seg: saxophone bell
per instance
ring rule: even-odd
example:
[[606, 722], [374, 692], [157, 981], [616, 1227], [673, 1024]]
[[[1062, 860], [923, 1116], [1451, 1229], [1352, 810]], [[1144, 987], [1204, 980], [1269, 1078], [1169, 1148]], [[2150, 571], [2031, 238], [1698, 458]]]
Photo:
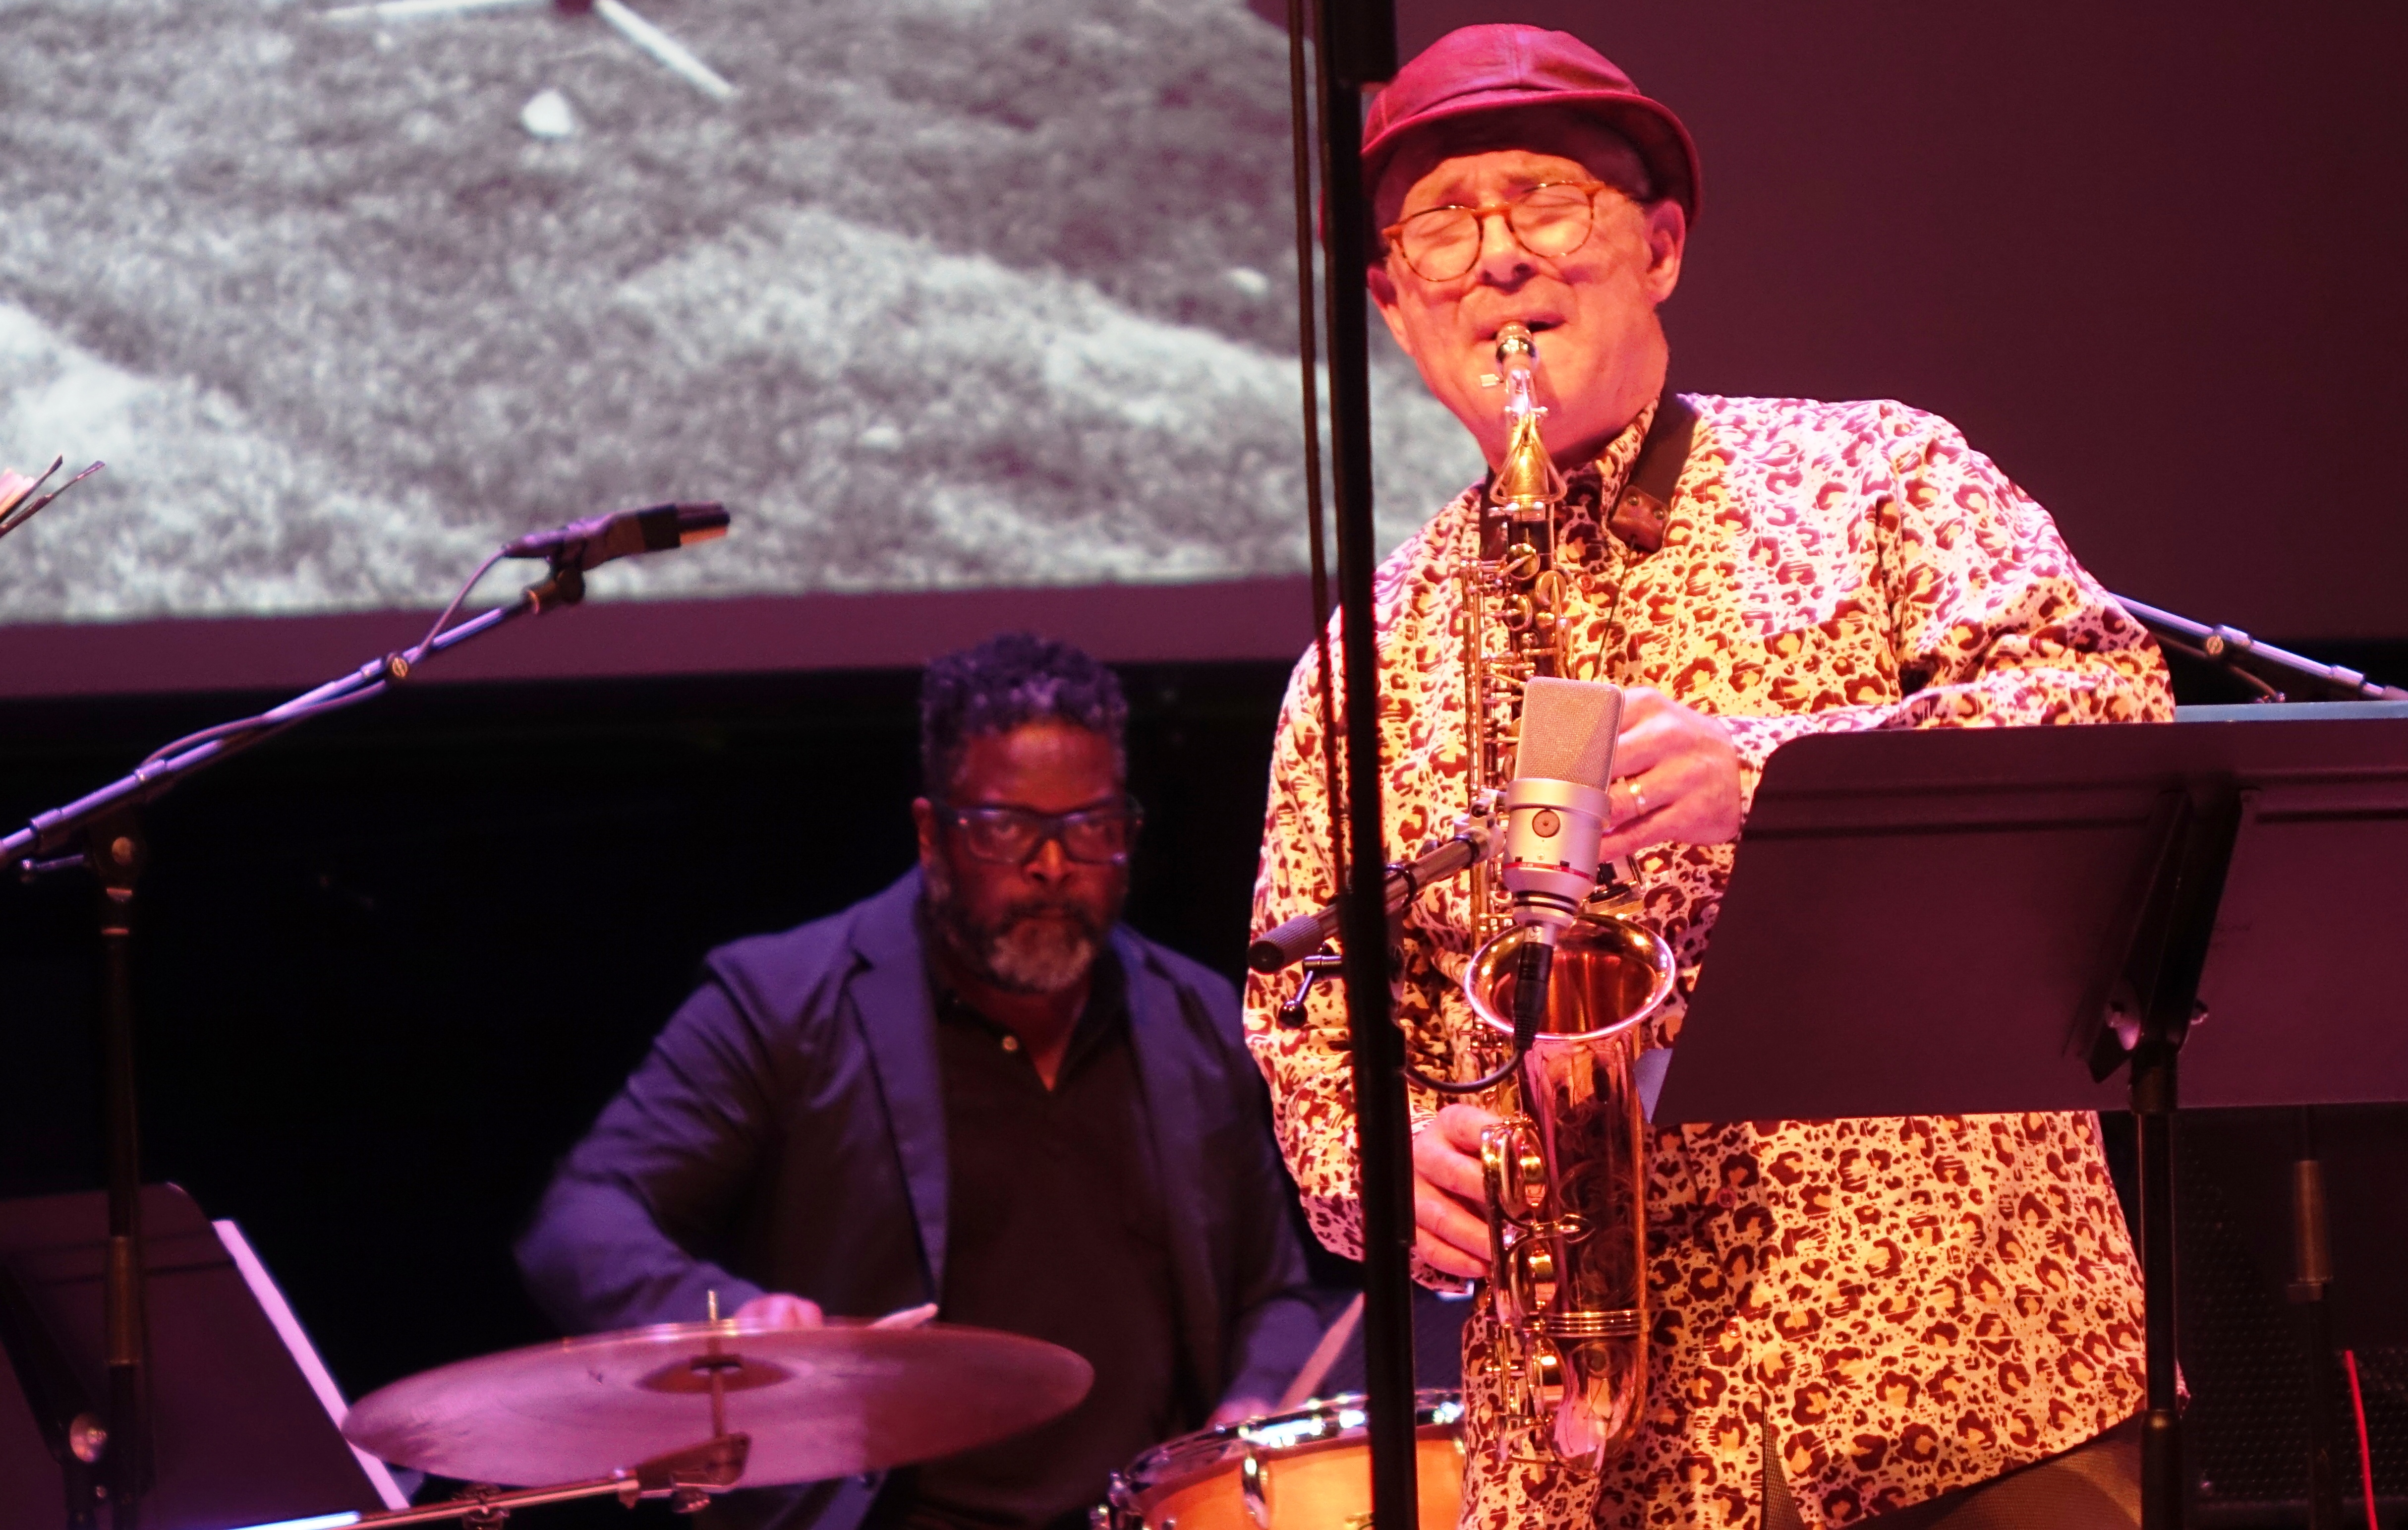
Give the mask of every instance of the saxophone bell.
[[[1598, 1470], [1626, 1448], [1647, 1391], [1643, 1119], [1635, 1070], [1641, 1030], [1672, 992], [1675, 968], [1663, 937], [1628, 920], [1585, 914], [1556, 933], [1544, 1010], [1512, 1077], [1512, 1107], [1483, 1133], [1482, 1150], [1491, 1258], [1489, 1294], [1499, 1335], [1491, 1370], [1503, 1402], [1498, 1446], [1509, 1458], [1557, 1461], [1582, 1473]], [[1469, 965], [1462, 985], [1483, 1033], [1473, 1050], [1494, 1054], [1515, 1046], [1520, 954], [1540, 939], [1540, 925], [1514, 925], [1485, 944]]]

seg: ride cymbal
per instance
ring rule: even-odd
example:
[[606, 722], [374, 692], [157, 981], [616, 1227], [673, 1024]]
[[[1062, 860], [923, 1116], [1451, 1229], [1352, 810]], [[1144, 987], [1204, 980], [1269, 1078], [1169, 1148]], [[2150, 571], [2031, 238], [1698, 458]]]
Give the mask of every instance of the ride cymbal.
[[453, 1364], [392, 1383], [353, 1405], [343, 1428], [349, 1440], [379, 1458], [445, 1477], [506, 1485], [529, 1485], [591, 1479], [713, 1436], [710, 1376], [721, 1378], [725, 1431], [752, 1437], [743, 1486], [762, 1486], [830, 1479], [939, 1457], [1000, 1439], [1067, 1411], [1087, 1394], [1094, 1372], [1081, 1356], [1039, 1340], [978, 1328], [937, 1324], [894, 1329], [838, 1320], [820, 1328], [767, 1328], [731, 1321], [647, 1327], [560, 1341]]

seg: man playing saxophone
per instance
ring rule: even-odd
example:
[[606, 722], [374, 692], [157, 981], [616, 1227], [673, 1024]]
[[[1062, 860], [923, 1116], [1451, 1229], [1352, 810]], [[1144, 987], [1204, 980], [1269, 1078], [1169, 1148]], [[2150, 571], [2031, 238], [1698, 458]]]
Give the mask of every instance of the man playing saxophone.
[[[1642, 1045], [1675, 1041], [1756, 781], [1777, 744], [1815, 730], [2164, 720], [2172, 699], [2150, 642], [2071, 557], [2047, 515], [1943, 420], [1899, 405], [1666, 396], [1667, 343], [1656, 309], [1673, 294], [1698, 198], [1696, 153], [1677, 119], [1576, 38], [1526, 26], [1484, 25], [1452, 33], [1405, 67], [1367, 117], [1362, 165], [1378, 230], [1369, 286], [1391, 334], [1502, 475], [1512, 477], [1498, 331], [1525, 325], [1538, 351], [1533, 379], [1561, 496], [1551, 513], [1546, 616], [1563, 675], [1625, 688], [1604, 856], [1632, 858], [1638, 919], [1669, 940], [1681, 980]], [[1773, 1525], [2135, 1524], [2137, 1449], [2127, 1422], [2143, 1406], [2140, 1279], [2090, 1115], [1741, 1124], [1649, 1133], [1646, 1148], [1648, 1392], [1630, 1446], [1598, 1472], [1495, 1451], [1499, 1400], [1480, 1371], [1498, 1339], [1484, 1304], [1465, 1338], [1471, 1449], [1464, 1524]], [[1386, 859], [1411, 854], [1468, 807], [1475, 780], [1498, 784], [1469, 715], [1494, 704], [1491, 671], [1512, 673], [1509, 624], [1471, 622], [1483, 651], [1466, 652], [1466, 580], [1498, 501], [1483, 484], [1437, 513], [1377, 573]], [[1277, 1021], [1288, 981], [1256, 976], [1246, 993], [1249, 1039], [1273, 1087], [1283, 1144], [1318, 1234], [1340, 1252], [1360, 1251], [1343, 998], [1319, 985], [1299, 1026]], [[1254, 924], [1258, 932], [1334, 896], [1317, 666], [1309, 655], [1292, 681], [1278, 737]], [[1458, 983], [1491, 916], [1462, 878], [1426, 890], [1404, 914], [1395, 968], [1397, 1012], [1417, 1069], [1463, 1077], [1471, 1022]], [[1433, 1284], [1488, 1274], [1480, 1145], [1488, 1112], [1415, 1090], [1416, 1273]], [[1879, 908], [1814, 913], [1878, 939]]]

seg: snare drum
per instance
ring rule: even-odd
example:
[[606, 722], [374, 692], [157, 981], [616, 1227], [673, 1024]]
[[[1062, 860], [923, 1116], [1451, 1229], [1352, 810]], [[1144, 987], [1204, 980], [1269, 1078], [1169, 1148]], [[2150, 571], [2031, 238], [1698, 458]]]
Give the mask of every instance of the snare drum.
[[[1363, 1530], [1370, 1519], [1369, 1453], [1363, 1396], [1349, 1394], [1234, 1425], [1182, 1436], [1147, 1452], [1111, 1480], [1108, 1502], [1091, 1516], [1095, 1530]], [[1453, 1392], [1423, 1391], [1416, 1397], [1417, 1475], [1420, 1530], [1454, 1530], [1459, 1513], [1464, 1469], [1459, 1395]]]

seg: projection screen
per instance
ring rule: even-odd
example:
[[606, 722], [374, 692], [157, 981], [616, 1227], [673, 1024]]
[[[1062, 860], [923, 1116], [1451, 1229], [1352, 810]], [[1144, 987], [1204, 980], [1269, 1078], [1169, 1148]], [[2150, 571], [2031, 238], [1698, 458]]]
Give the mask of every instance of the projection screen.
[[[635, 0], [638, 8], [441, 0], [366, 7], [251, 0], [60, 0], [12, 7], [7, 154], [0, 156], [0, 455], [24, 471], [58, 454], [108, 465], [0, 548], [0, 623], [28, 625], [1, 690], [299, 680], [408, 625], [325, 617], [439, 606], [489, 550], [520, 531], [661, 498], [724, 499], [737, 522], [725, 541], [600, 570], [577, 631], [518, 632], [463, 671], [900, 661], [942, 633], [1063, 615], [1031, 589], [1078, 588], [1082, 624], [1124, 652], [1294, 654], [1308, 630], [1285, 36], [1235, 0]], [[1382, 353], [1379, 466], [1390, 542], [1479, 470], [1478, 456], [1391, 351]], [[898, 598], [988, 591], [968, 603]]]

